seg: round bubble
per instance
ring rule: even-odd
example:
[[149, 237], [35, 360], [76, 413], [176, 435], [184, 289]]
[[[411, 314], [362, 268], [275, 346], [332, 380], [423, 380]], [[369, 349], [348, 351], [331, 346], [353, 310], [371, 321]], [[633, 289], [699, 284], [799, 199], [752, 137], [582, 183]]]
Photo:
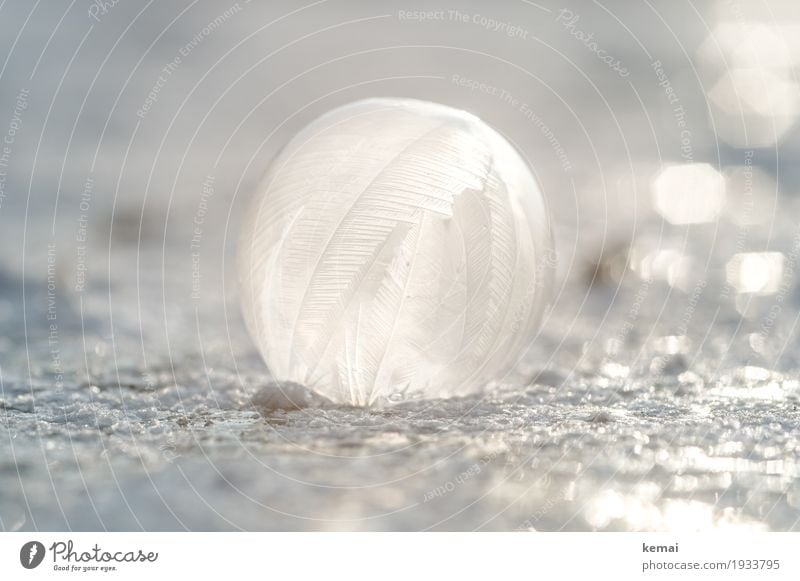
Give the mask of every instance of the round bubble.
[[527, 163], [504, 138], [472, 114], [430, 102], [389, 98], [357, 101], [325, 114], [300, 131], [272, 162], [245, 213], [239, 244], [238, 266], [243, 312], [248, 327], [275, 380], [298, 383], [340, 404], [382, 405], [418, 398], [438, 398], [470, 394], [502, 379], [531, 345], [549, 298], [554, 258], [549, 220], [544, 199]]

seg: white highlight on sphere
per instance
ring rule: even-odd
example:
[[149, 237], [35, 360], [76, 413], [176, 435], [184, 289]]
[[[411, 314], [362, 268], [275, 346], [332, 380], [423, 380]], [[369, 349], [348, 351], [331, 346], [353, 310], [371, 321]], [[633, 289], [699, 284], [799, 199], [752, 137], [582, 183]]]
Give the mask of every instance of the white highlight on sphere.
[[406, 99], [366, 99], [335, 109], [305, 127], [273, 161], [245, 215], [239, 247], [239, 275], [245, 321], [275, 379], [303, 384], [336, 402], [363, 405], [467, 394], [501, 377], [515, 364], [534, 336], [549, 295], [554, 260], [548, 216], [542, 195], [527, 164], [505, 139], [473, 115], [438, 104]]

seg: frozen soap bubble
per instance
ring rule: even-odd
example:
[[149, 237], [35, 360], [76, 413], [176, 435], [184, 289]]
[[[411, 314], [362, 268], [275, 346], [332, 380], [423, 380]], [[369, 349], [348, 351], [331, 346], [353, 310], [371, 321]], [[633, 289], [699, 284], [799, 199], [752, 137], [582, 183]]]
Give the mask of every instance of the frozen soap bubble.
[[246, 213], [239, 245], [239, 275], [245, 321], [275, 379], [302, 384], [339, 403], [366, 405], [396, 402], [412, 398], [438, 398], [474, 392], [509, 371], [532, 340], [550, 292], [553, 254], [548, 216], [542, 195], [527, 164], [507, 141], [475, 116], [439, 104], [405, 99], [366, 99], [335, 109], [306, 126], [273, 161]]

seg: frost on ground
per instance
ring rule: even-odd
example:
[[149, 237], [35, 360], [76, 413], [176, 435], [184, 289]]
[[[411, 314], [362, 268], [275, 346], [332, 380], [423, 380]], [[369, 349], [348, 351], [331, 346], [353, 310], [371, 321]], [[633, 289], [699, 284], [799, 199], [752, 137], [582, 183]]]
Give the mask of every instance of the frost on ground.
[[[735, 527], [797, 531], [800, 514], [798, 377], [795, 344], [796, 290], [787, 294], [782, 317], [764, 334], [758, 317], [743, 320], [736, 309], [709, 290], [698, 297], [655, 280], [645, 288], [635, 277], [623, 283], [569, 279], [525, 361], [483, 396], [447, 400], [411, 401], [381, 410], [334, 406], [294, 386], [278, 394], [242, 326], [234, 289], [218, 287], [210, 274], [201, 300], [187, 301], [189, 278], [183, 256], [174, 258], [182, 268], [144, 269], [122, 268], [136, 262], [135, 250], [115, 250], [107, 280], [100, 276], [104, 255], [93, 265], [96, 284], [79, 297], [59, 282], [56, 342], [51, 340], [43, 273], [30, 270], [23, 281], [11, 271], [2, 275], [5, 299], [2, 304], [0, 423], [0, 528], [4, 530], [62, 529], [157, 530], [700, 530]], [[160, 264], [161, 248], [142, 247], [141, 264]], [[27, 321], [14, 302], [26, 293]], [[684, 336], [678, 332], [690, 307], [692, 315]]]

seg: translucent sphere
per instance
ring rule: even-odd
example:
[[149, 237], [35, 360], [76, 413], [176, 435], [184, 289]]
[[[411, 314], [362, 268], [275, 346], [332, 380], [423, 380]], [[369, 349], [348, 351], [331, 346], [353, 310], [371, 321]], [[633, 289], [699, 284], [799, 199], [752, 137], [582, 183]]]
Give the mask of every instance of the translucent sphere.
[[246, 213], [239, 245], [239, 277], [245, 321], [275, 379], [300, 383], [339, 403], [366, 405], [468, 394], [502, 378], [526, 350], [537, 329], [550, 292], [553, 257], [549, 220], [542, 195], [527, 164], [505, 139], [472, 114], [429, 102], [389, 98], [363, 100], [332, 110], [305, 127], [273, 161]]

